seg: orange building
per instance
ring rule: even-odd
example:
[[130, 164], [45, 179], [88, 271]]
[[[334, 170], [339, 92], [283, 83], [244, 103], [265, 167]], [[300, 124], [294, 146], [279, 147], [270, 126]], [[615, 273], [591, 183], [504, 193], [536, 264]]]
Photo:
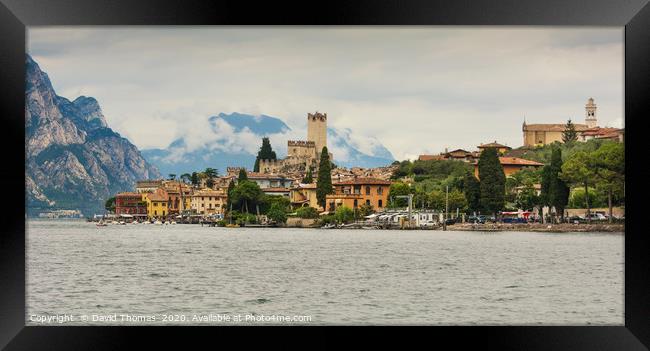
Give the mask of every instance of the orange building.
[[382, 210], [387, 204], [389, 189], [392, 182], [374, 178], [355, 178], [350, 180], [339, 182], [333, 184], [334, 194], [330, 194], [326, 196], [327, 211], [333, 212], [337, 207], [344, 206], [351, 208], [357, 208], [363, 205], [370, 205], [376, 210]]
[[[525, 168], [531, 167], [535, 168], [540, 167], [545, 165], [538, 162], [515, 157], [499, 157], [499, 161], [503, 167], [506, 178], [517, 172]], [[478, 161], [474, 166], [474, 173], [477, 178], [479, 178]]]

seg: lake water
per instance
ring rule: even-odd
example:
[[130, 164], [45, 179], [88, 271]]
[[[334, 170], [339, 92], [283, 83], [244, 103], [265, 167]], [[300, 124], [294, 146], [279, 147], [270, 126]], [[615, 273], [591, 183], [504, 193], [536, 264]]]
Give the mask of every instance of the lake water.
[[624, 321], [623, 299], [624, 237], [623, 233], [536, 233], [514, 232], [489, 233], [446, 231], [348, 230], [202, 227], [198, 225], [136, 225], [97, 227], [92, 223], [68, 220], [30, 220], [27, 224], [27, 303], [26, 320], [28, 325], [89, 324], [113, 325], [172, 324], [192, 325], [205, 323], [225, 325], [260, 324], [340, 324], [547, 325], [622, 325]]

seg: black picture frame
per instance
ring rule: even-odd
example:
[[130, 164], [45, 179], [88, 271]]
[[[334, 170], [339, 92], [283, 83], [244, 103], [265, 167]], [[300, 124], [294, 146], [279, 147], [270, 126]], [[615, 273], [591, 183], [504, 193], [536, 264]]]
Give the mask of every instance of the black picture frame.
[[[2, 203], [3, 224], [0, 239], [0, 345], [9, 349], [120, 348], [133, 338], [144, 339], [152, 343], [166, 343], [180, 331], [194, 340], [203, 340], [212, 345], [234, 335], [247, 347], [252, 342], [291, 342], [295, 331], [291, 328], [231, 328], [226, 329], [151, 327], [25, 327], [25, 218], [21, 211], [25, 209], [24, 176], [24, 113], [26, 26], [57, 25], [171, 25], [206, 24], [229, 25], [235, 24], [362, 25], [504, 25], [625, 26], [625, 115], [627, 172], [626, 187], [627, 218], [625, 240], [625, 326], [533, 326], [396, 328], [406, 335], [395, 339], [391, 333], [376, 333], [373, 328], [354, 328], [351, 336], [359, 340], [372, 340], [384, 343], [394, 342], [403, 346], [416, 335], [426, 340], [428, 345], [443, 345], [450, 340], [456, 347], [478, 342], [480, 346], [504, 349], [546, 350], [644, 350], [650, 345], [650, 273], [648, 236], [643, 227], [644, 200], [648, 198], [648, 185], [643, 182], [650, 173], [645, 165], [647, 147], [641, 134], [647, 126], [650, 85], [650, 6], [648, 0], [540, 1], [529, 0], [415, 1], [304, 2], [297, 4], [270, 2], [255, 4], [234, 1], [124, 0], [0, 0], [0, 117], [2, 121], [2, 163], [0, 175], [6, 197]], [[341, 329], [301, 327], [299, 331], [308, 335], [311, 345], [317, 339], [320, 347], [332, 342], [328, 335]], [[263, 332], [267, 337], [256, 337]]]

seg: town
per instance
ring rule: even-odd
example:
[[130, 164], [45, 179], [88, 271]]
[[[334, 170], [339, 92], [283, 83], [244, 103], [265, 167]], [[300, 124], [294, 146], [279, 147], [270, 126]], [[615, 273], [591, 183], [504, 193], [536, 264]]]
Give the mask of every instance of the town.
[[142, 180], [135, 183], [133, 191], [119, 193], [106, 201], [106, 214], [94, 216], [99, 225], [137, 223], [171, 224], [184, 223], [231, 227], [248, 226], [275, 226], [337, 228], [364, 228], [437, 229], [464, 225], [464, 230], [492, 224], [543, 224], [547, 229], [552, 225], [600, 222], [612, 224], [624, 222], [624, 129], [598, 127], [594, 98], [589, 98], [585, 106], [585, 123], [531, 124], [523, 121], [523, 147], [513, 148], [499, 143], [495, 140], [477, 145], [475, 150], [454, 149], [431, 155], [420, 155], [417, 160], [399, 162], [376, 168], [345, 168], [336, 166], [336, 157], [327, 148], [327, 113], [307, 113], [307, 136], [305, 140], [287, 140], [287, 157], [278, 160], [268, 138], [264, 138], [252, 170], [240, 167], [228, 167], [222, 176], [214, 167], [179, 175], [171, 173], [167, 179]]

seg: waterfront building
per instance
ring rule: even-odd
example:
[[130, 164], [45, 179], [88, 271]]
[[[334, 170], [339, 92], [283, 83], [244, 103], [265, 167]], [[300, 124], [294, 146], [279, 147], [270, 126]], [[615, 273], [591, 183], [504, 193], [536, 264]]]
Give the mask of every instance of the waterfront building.
[[390, 181], [373, 178], [362, 178], [358, 177], [350, 180], [339, 182], [333, 184], [334, 194], [328, 194], [326, 197], [327, 211], [333, 212], [337, 207], [344, 206], [351, 208], [357, 208], [363, 205], [368, 205], [372, 206], [374, 210], [381, 210], [387, 206], [388, 198], [388, 194], [391, 182]]
[[141, 180], [136, 182], [136, 192], [141, 193], [148, 193], [153, 192], [157, 189], [161, 187], [163, 184], [163, 180]]
[[[558, 141], [559, 142], [563, 142], [562, 137], [566, 127], [566, 123], [554, 124], [528, 124], [524, 121], [522, 128], [523, 134], [523, 145], [527, 147], [542, 146]], [[597, 108], [593, 98], [589, 98], [585, 106], [585, 124], [573, 124], [578, 136], [579, 141], [583, 132], [597, 127], [597, 119], [596, 112]]]
[[147, 204], [144, 198], [144, 194], [136, 192], [123, 192], [116, 194], [115, 199], [115, 214], [118, 215], [126, 214], [127, 215], [131, 215], [135, 217], [147, 217]]
[[[535, 161], [514, 157], [499, 157], [499, 161], [503, 167], [506, 178], [517, 172], [525, 168], [536, 168], [544, 166], [544, 164]], [[478, 162], [474, 163], [474, 175], [479, 179]]]
[[150, 219], [154, 218], [158, 218], [165, 217], [169, 214], [168, 207], [168, 202], [169, 198], [167, 193], [162, 187], [156, 189], [152, 192], [144, 194], [144, 199], [147, 205], [147, 214]]
[[287, 187], [268, 187], [270, 188], [265, 188], [261, 189], [264, 194], [274, 196], [282, 196], [290, 199], [290, 195], [291, 189]]
[[168, 208], [169, 214], [178, 214], [182, 211], [190, 210], [191, 202], [192, 188], [188, 185], [180, 181], [167, 180], [162, 182], [162, 188], [164, 188], [167, 194], [168, 198]]
[[206, 188], [207, 189], [202, 189], [195, 192], [191, 195], [191, 203], [190, 207], [193, 213], [202, 214], [222, 214], [226, 211], [227, 195], [225, 192]]
[[296, 208], [301, 207], [312, 207], [316, 209], [320, 209], [317, 198], [317, 184], [315, 183], [305, 184], [301, 183], [291, 188], [290, 194], [290, 198], [292, 207]]

